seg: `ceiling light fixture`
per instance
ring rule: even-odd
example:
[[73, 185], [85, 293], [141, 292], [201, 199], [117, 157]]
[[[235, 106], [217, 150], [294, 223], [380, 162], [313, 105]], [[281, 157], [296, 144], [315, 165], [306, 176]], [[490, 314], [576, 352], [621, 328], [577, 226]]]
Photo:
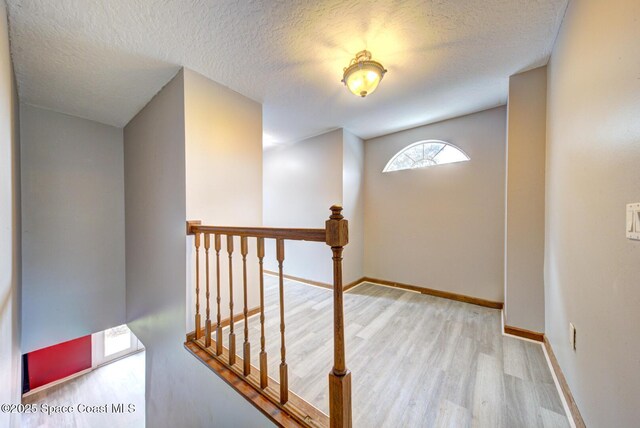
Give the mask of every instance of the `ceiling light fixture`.
[[348, 66], [344, 68], [343, 77], [342, 81], [353, 94], [365, 97], [375, 91], [387, 70], [378, 62], [372, 60], [371, 52], [364, 50], [357, 53]]

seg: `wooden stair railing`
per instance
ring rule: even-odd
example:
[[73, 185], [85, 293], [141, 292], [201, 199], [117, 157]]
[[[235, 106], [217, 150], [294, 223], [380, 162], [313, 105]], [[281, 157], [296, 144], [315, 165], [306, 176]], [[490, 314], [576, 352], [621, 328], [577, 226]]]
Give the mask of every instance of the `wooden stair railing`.
[[[299, 229], [248, 227], [223, 227], [202, 225], [200, 221], [187, 221], [187, 235], [194, 235], [195, 253], [195, 331], [187, 336], [185, 347], [201, 359], [275, 422], [282, 426], [297, 426], [316, 427], [328, 425], [333, 428], [347, 428], [352, 426], [351, 399], [351, 375], [346, 366], [345, 355], [342, 273], [342, 252], [348, 241], [348, 221], [341, 215], [342, 207], [335, 205], [330, 208], [332, 213], [324, 229]], [[333, 367], [329, 375], [329, 418], [289, 390], [285, 340], [284, 276], [285, 244], [286, 240], [324, 242], [331, 248], [333, 261], [334, 357]], [[267, 369], [268, 356], [265, 347], [264, 276], [265, 239], [275, 240], [279, 280], [278, 284], [280, 329], [280, 358], [279, 383], [268, 377]], [[256, 239], [259, 274], [260, 308], [260, 348], [258, 368], [251, 366], [251, 345], [249, 339], [249, 314], [247, 304], [247, 260], [249, 239]], [[241, 364], [236, 355], [236, 335], [234, 330], [233, 259], [233, 237], [239, 237], [241, 242], [244, 329]], [[229, 325], [228, 348], [223, 343], [221, 312], [220, 255], [222, 235], [226, 237], [229, 266]], [[210, 278], [209, 253], [212, 234], [213, 235], [216, 264], [216, 320], [214, 341], [210, 311]], [[205, 261], [205, 322], [203, 331], [200, 309], [200, 253], [201, 235], [204, 235]], [[274, 416], [275, 409], [285, 413], [279, 417]], [[248, 398], [256, 391], [261, 397]], [[271, 407], [257, 404], [268, 402]]]

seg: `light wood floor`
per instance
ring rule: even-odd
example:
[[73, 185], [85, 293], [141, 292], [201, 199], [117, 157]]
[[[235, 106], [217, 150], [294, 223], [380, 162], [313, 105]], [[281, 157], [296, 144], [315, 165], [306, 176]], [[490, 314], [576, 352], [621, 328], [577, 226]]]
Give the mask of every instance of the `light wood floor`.
[[[347, 365], [352, 372], [354, 426], [366, 428], [375, 427], [568, 427], [569, 423], [540, 345], [501, 335], [500, 311], [401, 290], [370, 284], [363, 284], [345, 294]], [[287, 362], [289, 366], [290, 389], [328, 414], [327, 377], [332, 365], [332, 291], [291, 281], [286, 281], [285, 292]], [[277, 277], [266, 276], [265, 307], [270, 376], [277, 379], [280, 357], [279, 319]], [[255, 316], [249, 319], [253, 366], [259, 366], [258, 356], [260, 340], [259, 318]], [[236, 322], [237, 350], [242, 351], [243, 325]]]
[[[98, 368], [87, 374], [27, 397], [23, 400], [23, 404], [34, 403], [38, 405], [44, 403], [51, 406], [74, 406], [74, 413], [60, 413], [49, 416], [40, 412], [33, 414], [22, 414], [22, 427], [27, 428], [42, 428], [46, 427], [57, 428], [88, 428], [141, 428], [145, 426], [145, 353], [141, 352]], [[78, 413], [76, 406], [82, 404], [99, 406], [113, 403], [135, 404], [135, 412], [120, 414], [108, 413], [104, 414], [86, 413]]]

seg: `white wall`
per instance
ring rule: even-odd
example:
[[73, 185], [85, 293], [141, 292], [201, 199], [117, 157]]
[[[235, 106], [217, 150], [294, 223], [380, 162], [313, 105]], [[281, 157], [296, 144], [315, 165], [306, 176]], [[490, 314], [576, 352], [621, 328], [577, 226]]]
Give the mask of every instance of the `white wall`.
[[[581, 0], [570, 3], [548, 67], [545, 286], [546, 334], [551, 343], [587, 426], [636, 427], [640, 418], [640, 341], [640, 242], [625, 239], [625, 204], [640, 202], [640, 4], [637, 0]], [[568, 334], [570, 321], [577, 327], [577, 352], [570, 350]]]
[[[405, 283], [497, 301], [503, 301], [504, 254], [505, 134], [506, 112], [504, 106], [473, 114], [365, 141], [365, 276]], [[381, 173], [387, 162], [400, 150], [410, 144], [423, 139], [441, 139], [459, 147], [470, 156], [471, 160], [467, 162], [389, 173]]]
[[[4, 2], [0, 2], [0, 378], [3, 382], [0, 392], [0, 403], [20, 404], [21, 386], [20, 278], [21, 274], [20, 225], [19, 117], [17, 90], [10, 56], [6, 9]], [[20, 425], [20, 414], [1, 412], [0, 417], [0, 427], [15, 427]]]
[[262, 105], [193, 71], [184, 69], [186, 136], [186, 190], [187, 216], [196, 216], [206, 224], [238, 226], [261, 226], [262, 219]]
[[21, 108], [21, 142], [23, 291], [22, 313], [23, 353], [65, 341], [122, 324], [125, 320], [124, 187], [122, 130], [117, 128], [23, 104]]
[[[331, 213], [329, 209], [331, 205], [343, 203], [343, 130], [339, 129], [286, 146], [269, 149], [264, 154], [264, 225], [274, 227], [301, 228], [323, 228]], [[333, 284], [331, 250], [326, 244], [314, 242], [295, 242], [286, 242], [284, 269], [286, 274], [310, 280]], [[274, 245], [269, 246], [266, 267], [271, 270], [277, 270]]]
[[[221, 226], [262, 226], [262, 105], [195, 72], [184, 69], [186, 181], [186, 215], [189, 220], [201, 220], [203, 224]], [[259, 292], [258, 265], [255, 247], [255, 239], [250, 239], [247, 259], [248, 281], [248, 309], [259, 307]], [[194, 268], [195, 253], [193, 239], [188, 239], [187, 244], [187, 284], [188, 330], [193, 331], [195, 307], [194, 296], [195, 273]], [[234, 267], [234, 314], [241, 314], [243, 310], [242, 262], [240, 251], [240, 239], [236, 237], [234, 241], [233, 263]], [[221, 255], [221, 317], [229, 317], [228, 258], [226, 240], [223, 236]], [[215, 320], [215, 256], [212, 237], [210, 254], [211, 272], [211, 319]], [[205, 277], [204, 248], [201, 247], [201, 273], [202, 283], [200, 300], [203, 326], [205, 319]]]
[[342, 168], [343, 182], [343, 214], [349, 222], [349, 243], [345, 248], [343, 256], [343, 281], [345, 285], [364, 277], [364, 141], [348, 131], [343, 130], [343, 164]]
[[185, 225], [186, 217], [185, 124], [185, 93], [183, 72], [170, 81], [124, 129], [125, 152], [127, 279], [127, 319], [132, 330], [146, 347], [146, 419], [149, 426], [164, 427], [240, 426], [244, 427], [271, 426], [269, 422], [240, 395], [184, 349], [186, 306], [185, 286], [186, 266]]
[[509, 80], [509, 86], [507, 130], [507, 175], [505, 257], [505, 323], [510, 326], [522, 328], [538, 332], [544, 332], [544, 232], [546, 115], [546, 66], [511, 76]]

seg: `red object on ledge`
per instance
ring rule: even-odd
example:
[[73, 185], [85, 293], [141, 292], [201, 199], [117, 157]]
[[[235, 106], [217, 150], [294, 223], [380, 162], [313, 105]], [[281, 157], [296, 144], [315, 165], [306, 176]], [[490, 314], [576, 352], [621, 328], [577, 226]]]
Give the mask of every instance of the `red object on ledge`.
[[34, 351], [27, 354], [28, 368], [29, 388], [34, 389], [47, 384], [92, 367], [92, 346], [91, 335], [87, 335], [79, 338]]

